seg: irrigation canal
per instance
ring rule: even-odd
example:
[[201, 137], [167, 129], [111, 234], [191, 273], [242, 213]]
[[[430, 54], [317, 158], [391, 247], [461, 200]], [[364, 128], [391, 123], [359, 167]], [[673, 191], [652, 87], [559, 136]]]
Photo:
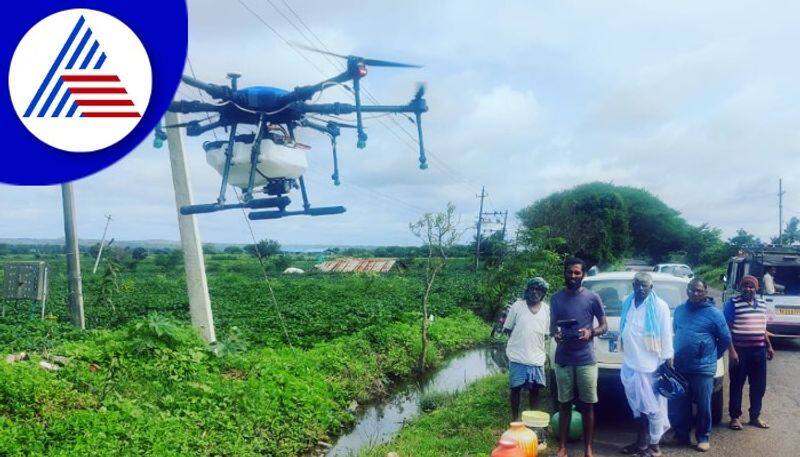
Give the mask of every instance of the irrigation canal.
[[388, 442], [400, 431], [404, 423], [417, 417], [421, 412], [421, 400], [425, 394], [440, 393], [451, 393], [461, 390], [471, 383], [487, 376], [499, 373], [506, 368], [504, 346], [477, 348], [455, 355], [446, 362], [444, 366], [421, 381], [402, 384], [389, 398], [378, 404], [368, 406], [360, 413], [355, 426], [350, 432], [340, 437], [336, 443], [325, 456], [330, 457], [356, 456], [362, 448], [368, 447]]

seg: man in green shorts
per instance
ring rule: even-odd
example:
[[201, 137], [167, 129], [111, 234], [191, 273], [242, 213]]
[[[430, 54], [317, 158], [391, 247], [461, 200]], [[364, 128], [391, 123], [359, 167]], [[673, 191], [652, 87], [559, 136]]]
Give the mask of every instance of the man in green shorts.
[[[585, 273], [585, 262], [577, 258], [570, 258], [565, 261], [564, 268], [565, 288], [551, 298], [551, 331], [557, 343], [554, 367], [557, 386], [560, 415], [558, 457], [568, 456], [566, 445], [572, 406], [577, 390], [577, 399], [582, 406], [585, 457], [593, 457], [592, 446], [594, 426], [594, 403], [598, 402], [597, 391], [597, 382], [598, 372], [594, 351], [593, 338], [607, 332], [607, 322], [602, 302], [598, 295], [581, 286]], [[598, 326], [594, 327], [594, 320], [598, 321]]]

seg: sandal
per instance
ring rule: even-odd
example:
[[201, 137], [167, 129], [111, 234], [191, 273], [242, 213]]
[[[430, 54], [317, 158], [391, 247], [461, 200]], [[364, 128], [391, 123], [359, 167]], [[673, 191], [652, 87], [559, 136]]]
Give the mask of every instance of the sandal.
[[644, 448], [639, 447], [639, 443], [635, 442], [625, 446], [620, 449], [620, 453], [624, 454], [633, 455], [637, 455], [643, 452], [648, 450], [648, 448]]
[[729, 425], [729, 429], [734, 430], [743, 430], [743, 426], [738, 418], [733, 418], [735, 419], [731, 419]]
[[759, 418], [750, 421], [749, 424], [756, 427], [764, 429], [769, 429], [770, 427], [767, 423]]

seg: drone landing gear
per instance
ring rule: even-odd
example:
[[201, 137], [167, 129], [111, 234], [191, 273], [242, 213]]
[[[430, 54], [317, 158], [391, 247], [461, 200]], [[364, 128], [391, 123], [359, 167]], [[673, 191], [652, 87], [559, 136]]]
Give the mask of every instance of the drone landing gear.
[[272, 197], [257, 199], [252, 199], [246, 202], [231, 204], [222, 204], [218, 203], [212, 204], [204, 204], [184, 206], [179, 210], [182, 215], [188, 215], [210, 213], [222, 210], [240, 208], [258, 209], [269, 208], [284, 208], [291, 203], [290, 197], [285, 196]]
[[[252, 220], [257, 220], [276, 219], [288, 216], [302, 215], [315, 216], [341, 214], [347, 211], [344, 206], [339, 206], [323, 207], [313, 208], [309, 205], [305, 183], [302, 175], [299, 179], [300, 188], [303, 201], [303, 210], [291, 211], [286, 211], [284, 206], [280, 207], [278, 211], [264, 211], [252, 212], [248, 214], [248, 218]], [[287, 196], [274, 197], [277, 198], [285, 198], [289, 200]]]

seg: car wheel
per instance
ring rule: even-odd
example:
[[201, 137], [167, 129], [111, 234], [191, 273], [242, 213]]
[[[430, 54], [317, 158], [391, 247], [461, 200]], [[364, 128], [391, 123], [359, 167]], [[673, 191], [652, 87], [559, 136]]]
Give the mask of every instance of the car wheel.
[[712, 395], [711, 403], [712, 425], [717, 425], [721, 422], [723, 413], [724, 402], [723, 389], [719, 388], [720, 389], [714, 391]]

